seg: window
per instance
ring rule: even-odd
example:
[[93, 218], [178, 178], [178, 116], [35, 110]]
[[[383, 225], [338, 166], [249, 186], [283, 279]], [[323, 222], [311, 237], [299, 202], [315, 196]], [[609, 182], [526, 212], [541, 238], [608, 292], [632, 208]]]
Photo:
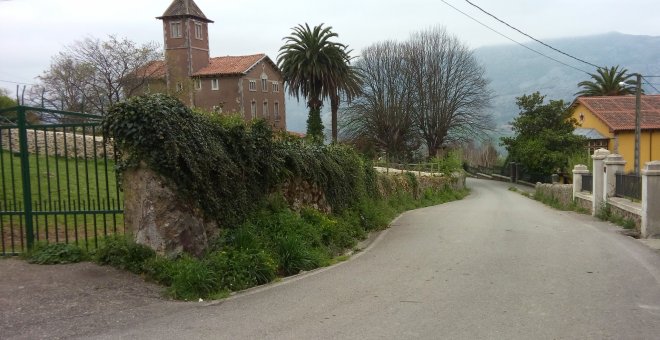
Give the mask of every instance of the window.
[[279, 121], [280, 117], [279, 116], [279, 102], [275, 102], [274, 105], [274, 112], [275, 120], [278, 121]]
[[273, 81], [275, 82], [272, 82], [272, 92], [279, 92], [279, 83], [277, 81]]
[[202, 37], [202, 24], [197, 22], [195, 22], [195, 38], [200, 40], [204, 39]]
[[249, 83], [249, 91], [256, 91], [256, 80], [250, 80]]
[[262, 90], [263, 92], [267, 92], [268, 90], [267, 83], [267, 79], [261, 79], [262, 84], [261, 87], [262, 85]]
[[219, 80], [216, 78], [215, 78], [211, 80], [211, 86], [212, 90], [219, 90]]
[[197, 90], [201, 90], [202, 86], [202, 82], [201, 79], [195, 79], [195, 89]]
[[253, 100], [251, 103], [251, 117], [248, 117], [248, 119], [250, 119], [255, 116], [256, 116], [256, 109], [257, 111], [256, 105], [256, 101]]
[[181, 38], [181, 22], [172, 22], [170, 23], [171, 37], [174, 38]]
[[263, 117], [267, 118], [269, 117], [268, 108], [268, 103], [269, 102], [265, 101], [263, 103]]
[[178, 82], [176, 84], [176, 92], [181, 92], [183, 90], [183, 86], [182, 83]]

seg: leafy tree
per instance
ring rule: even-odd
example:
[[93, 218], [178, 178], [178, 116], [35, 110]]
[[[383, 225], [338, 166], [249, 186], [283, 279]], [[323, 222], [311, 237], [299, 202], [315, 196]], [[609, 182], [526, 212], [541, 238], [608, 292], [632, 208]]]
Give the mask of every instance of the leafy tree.
[[[317, 124], [320, 120], [320, 111], [324, 99], [330, 98], [332, 107], [338, 107], [340, 93], [345, 94], [350, 100], [354, 95], [358, 77], [349, 65], [351, 59], [346, 45], [330, 40], [339, 36], [332, 31], [332, 26], [325, 27], [321, 24], [312, 28], [307, 24], [293, 27], [292, 34], [284, 38], [285, 45], [281, 47], [277, 60], [278, 65], [282, 72], [290, 94], [298, 100], [301, 96], [307, 100], [309, 112], [307, 135], [319, 141], [323, 139], [322, 133], [323, 127], [319, 130]], [[333, 114], [333, 138], [336, 138], [336, 109]], [[310, 126], [309, 122], [316, 125]]]
[[140, 88], [151, 75], [144, 72], [136, 72], [146, 65], [161, 58], [162, 53], [157, 43], [148, 43], [140, 45], [125, 38], [121, 39], [111, 35], [105, 40], [90, 38], [75, 42], [53, 57], [50, 67], [39, 77], [40, 85], [36, 87], [31, 95], [33, 102], [60, 109], [105, 114], [110, 106], [134, 94]]
[[0, 88], [0, 109], [15, 106], [17, 105], [16, 101], [10, 97], [9, 98], [9, 93], [6, 89], [2, 88]]
[[542, 96], [538, 91], [530, 95], [524, 95], [517, 98], [517, 104], [521, 111], [511, 124], [515, 137], [501, 137], [502, 143], [509, 152], [509, 159], [523, 164], [524, 168], [533, 180], [540, 180], [557, 170], [567, 170], [569, 159], [572, 155], [581, 151], [584, 145], [584, 138], [573, 134], [577, 121], [571, 117], [566, 104], [561, 100], [550, 100], [548, 104], [543, 104], [545, 96]]
[[[607, 68], [597, 68], [597, 74], [589, 74], [593, 81], [583, 81], [577, 84], [583, 89], [575, 94], [579, 96], [615, 96], [631, 94], [635, 94], [635, 81], [629, 79], [635, 75], [633, 74], [627, 74], [628, 70], [624, 69], [619, 70], [619, 66]], [[621, 83], [627, 84], [622, 86]]]

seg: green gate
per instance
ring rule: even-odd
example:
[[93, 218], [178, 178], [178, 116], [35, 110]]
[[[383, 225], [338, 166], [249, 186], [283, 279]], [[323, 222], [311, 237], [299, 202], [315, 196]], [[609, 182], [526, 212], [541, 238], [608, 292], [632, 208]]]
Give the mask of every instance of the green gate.
[[124, 233], [123, 212], [123, 196], [120, 190], [115, 168], [117, 158], [112, 143], [106, 143], [101, 134], [101, 117], [94, 115], [22, 106], [0, 110], [0, 235], [0, 256], [17, 254], [32, 248], [35, 243], [73, 243], [86, 248], [96, 248], [101, 237]]

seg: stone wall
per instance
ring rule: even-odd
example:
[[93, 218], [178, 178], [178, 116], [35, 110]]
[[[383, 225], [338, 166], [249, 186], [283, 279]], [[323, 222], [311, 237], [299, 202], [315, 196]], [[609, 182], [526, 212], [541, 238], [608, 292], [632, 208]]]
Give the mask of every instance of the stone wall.
[[[147, 245], [161, 255], [175, 256], [183, 252], [195, 255], [201, 255], [219, 231], [217, 223], [204, 219], [204, 213], [188, 202], [180, 199], [173, 189], [173, 185], [142, 163], [138, 168], [125, 171], [123, 177], [124, 199], [125, 203], [124, 216], [125, 225], [128, 233], [132, 234], [137, 243]], [[458, 190], [465, 188], [465, 176], [459, 172], [450, 177], [436, 176], [428, 176], [416, 177], [418, 185], [413, 187], [407, 174], [378, 174], [378, 190], [384, 198], [400, 192], [408, 192], [418, 197], [428, 188], [440, 189], [447, 188]], [[331, 209], [321, 188], [317, 185], [298, 179], [294, 179], [284, 183], [279, 189], [293, 210], [299, 210], [303, 207], [311, 207], [326, 213], [331, 213]]]
[[[75, 135], [71, 132], [44, 131], [42, 130], [27, 130], [28, 150], [31, 153], [38, 153], [42, 155], [46, 154], [52, 156], [56, 155], [71, 158], [75, 157], [82, 158], [93, 159], [96, 151], [96, 157], [103, 158], [107, 152], [109, 158], [114, 157], [114, 149], [112, 143], [104, 144], [104, 138], [100, 136], [95, 136], [87, 135], [83, 136], [81, 132], [77, 132]], [[0, 134], [3, 149], [10, 150], [10, 145], [12, 151], [16, 152], [20, 151], [18, 129], [1, 129]]]
[[549, 184], [537, 183], [535, 187], [536, 193], [537, 195], [541, 195], [550, 198], [556, 199], [562, 206], [567, 207], [571, 205], [573, 200], [573, 184]]
[[582, 208], [590, 213], [592, 212], [592, 200], [585, 197], [581, 197], [576, 195], [575, 200], [575, 202], [578, 208]]

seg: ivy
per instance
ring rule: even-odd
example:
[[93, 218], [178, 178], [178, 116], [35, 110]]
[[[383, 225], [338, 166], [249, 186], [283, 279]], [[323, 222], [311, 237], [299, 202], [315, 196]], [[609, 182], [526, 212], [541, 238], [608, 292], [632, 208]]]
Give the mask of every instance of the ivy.
[[123, 170], [143, 163], [166, 178], [182, 198], [202, 209], [207, 217], [217, 220], [220, 226], [229, 227], [240, 224], [252, 212], [262, 205], [266, 197], [288, 179], [297, 178], [319, 185], [324, 191], [329, 204], [336, 213], [356, 205], [363, 196], [376, 194], [374, 174], [370, 164], [365, 163], [352, 148], [339, 145], [323, 146], [284, 134], [275, 135], [266, 122], [261, 120], [247, 124], [234, 117], [220, 116], [192, 111], [175, 98], [159, 94], [131, 98], [112, 107], [103, 121], [104, 135], [114, 138], [117, 149], [124, 153], [118, 166]]

